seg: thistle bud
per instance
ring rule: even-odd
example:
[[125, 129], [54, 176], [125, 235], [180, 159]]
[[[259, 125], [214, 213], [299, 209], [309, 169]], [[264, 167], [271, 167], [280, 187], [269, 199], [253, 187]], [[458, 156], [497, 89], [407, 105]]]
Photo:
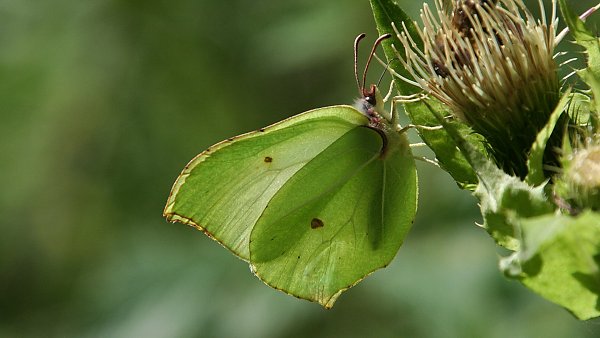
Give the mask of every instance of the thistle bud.
[[[507, 173], [525, 177], [527, 173], [527, 156], [537, 134], [547, 122], [560, 97], [560, 85], [553, 54], [556, 32], [556, 8], [554, 0], [552, 19], [548, 22], [544, 14], [540, 20], [536, 20], [521, 0], [457, 0], [452, 11], [445, 11], [440, 0], [436, 2], [435, 14], [426, 3], [421, 13], [422, 25], [418, 30], [423, 43], [423, 50], [419, 49], [407, 32], [397, 33], [404, 46], [405, 54], [398, 56], [421, 88], [448, 106], [455, 116], [466, 123], [485, 138], [489, 155]], [[561, 134], [551, 139], [548, 149], [560, 144]], [[549, 163], [557, 165], [556, 154], [550, 154]]]
[[572, 154], [567, 155], [562, 158], [562, 173], [555, 183], [555, 199], [560, 207], [572, 214], [576, 214], [586, 209], [590, 209], [596, 211], [600, 211], [600, 144], [586, 146], [575, 150]]

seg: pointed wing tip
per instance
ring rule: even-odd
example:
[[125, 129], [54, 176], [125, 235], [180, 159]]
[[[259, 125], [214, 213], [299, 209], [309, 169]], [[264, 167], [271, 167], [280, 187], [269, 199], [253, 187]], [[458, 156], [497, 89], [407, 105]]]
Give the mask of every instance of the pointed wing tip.
[[325, 310], [329, 310], [332, 309], [337, 299], [341, 293], [345, 291], [346, 290], [340, 290], [340, 291], [332, 296], [327, 300], [322, 300], [317, 302], [321, 305], [322, 305]]
[[162, 215], [166, 220], [166, 221], [170, 223], [174, 223], [178, 221], [175, 218], [173, 213], [164, 211]]
[[190, 218], [180, 215], [175, 212], [171, 210], [165, 210], [163, 213], [163, 217], [165, 217], [168, 222], [173, 223], [179, 222], [185, 225], [189, 225], [198, 229], [206, 233], [210, 236], [212, 237], [212, 235], [208, 234], [207, 231], [202, 227], [198, 225], [195, 221]]
[[181, 218], [186, 218], [179, 215], [173, 211], [173, 206], [174, 202], [173, 202], [170, 197], [162, 213], [162, 215], [166, 220], [167, 222], [174, 223], [181, 220], [179, 219]]

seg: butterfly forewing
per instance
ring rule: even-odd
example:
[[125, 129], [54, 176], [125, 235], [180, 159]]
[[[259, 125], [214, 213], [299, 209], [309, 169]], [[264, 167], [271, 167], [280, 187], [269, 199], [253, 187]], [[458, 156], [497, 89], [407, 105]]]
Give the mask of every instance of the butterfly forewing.
[[192, 225], [202, 230], [243, 259], [249, 260], [249, 238], [252, 228], [274, 194], [299, 170], [307, 163], [330, 145], [349, 131], [369, 122], [364, 116], [351, 107], [345, 105], [318, 109], [300, 114], [266, 128], [225, 141], [210, 148], [198, 156], [189, 163], [175, 182], [164, 212], [167, 219]]

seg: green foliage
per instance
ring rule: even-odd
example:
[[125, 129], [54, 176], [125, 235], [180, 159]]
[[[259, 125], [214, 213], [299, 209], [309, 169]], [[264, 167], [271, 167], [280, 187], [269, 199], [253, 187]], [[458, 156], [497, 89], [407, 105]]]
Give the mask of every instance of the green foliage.
[[589, 211], [577, 216], [559, 215], [547, 215], [525, 219], [520, 219], [521, 238], [522, 248], [517, 252], [501, 261], [501, 266], [510, 277], [519, 279], [526, 286], [542, 296], [568, 309], [577, 317], [581, 319], [588, 319], [600, 316], [600, 310], [598, 303], [600, 292], [600, 276], [598, 268], [600, 261], [600, 214]]
[[[469, 164], [467, 160], [460, 151], [455, 142], [446, 129], [430, 130], [419, 128], [418, 131], [420, 136], [428, 146], [435, 154], [442, 168], [447, 171], [461, 188], [473, 191], [478, 181], [475, 173]], [[414, 125], [432, 127], [439, 126], [440, 123], [438, 118], [432, 111], [442, 112], [444, 119], [450, 116], [445, 107], [437, 101], [431, 100], [426, 103], [422, 102], [408, 103], [405, 106], [405, 110]], [[470, 128], [460, 121], [454, 120], [449, 123], [460, 130], [460, 133], [471, 140], [471, 143], [476, 145], [482, 150], [481, 137], [470, 130]]]
[[588, 84], [593, 93], [595, 109], [593, 110], [600, 114], [600, 86], [600, 45], [596, 36], [589, 30], [585, 26], [584, 22], [579, 18], [577, 14], [572, 11], [565, 0], [559, 0], [560, 8], [566, 23], [569, 28], [571, 34], [575, 39], [578, 45], [582, 46], [585, 50], [588, 58], [587, 63], [587, 67], [578, 71], [578, 74], [583, 81]]
[[520, 246], [518, 238], [519, 230], [516, 226], [515, 219], [535, 216], [550, 212], [554, 210], [545, 195], [543, 186], [531, 187], [516, 177], [507, 174], [500, 169], [477, 148], [477, 144], [473, 144], [461, 134], [461, 130], [454, 125], [447, 122], [445, 118], [431, 108], [431, 113], [437, 116], [440, 123], [457, 145], [473, 170], [478, 174], [479, 182], [473, 194], [479, 199], [484, 222], [483, 226], [498, 244], [511, 250], [517, 250]]
[[[600, 216], [589, 209], [580, 215], [563, 215], [553, 195], [554, 180], [561, 180], [560, 176], [548, 179], [546, 157], [549, 152], [556, 152], [551, 145], [551, 136], [564, 132], [565, 110], [580, 128], [589, 132], [588, 123], [597, 122], [598, 104], [600, 93], [600, 46], [597, 38], [587, 31], [579, 18], [567, 8], [565, 0], [561, 0], [560, 4], [567, 23], [578, 43], [585, 47], [588, 57], [588, 67], [577, 74], [590, 86], [596, 106], [589, 115], [588, 97], [580, 93], [573, 94], [568, 90], [562, 94], [562, 98], [555, 107], [545, 126], [538, 132], [527, 158], [528, 173], [524, 180], [506, 173], [495, 164], [482, 149], [483, 139], [474, 136], [468, 127], [447, 119], [447, 111], [442, 105], [431, 100], [404, 104], [412, 123], [430, 126], [440, 123], [444, 128], [440, 131], [420, 131], [421, 136], [434, 152], [443, 169], [450, 173], [459, 186], [475, 187], [474, 194], [478, 199], [484, 221], [483, 226], [498, 245], [513, 251], [512, 255], [501, 260], [502, 269], [508, 277], [517, 279], [527, 287], [546, 298], [568, 309], [579, 319], [587, 319], [600, 316], [598, 301], [600, 280], [598, 260], [600, 247]], [[396, 4], [371, 0], [379, 32], [389, 32], [391, 27], [390, 18], [401, 18], [404, 14]], [[572, 152], [568, 137], [578, 133], [567, 134], [563, 143], [564, 155]], [[594, 136], [577, 136], [577, 141], [598, 138]], [[395, 52], [386, 50], [387, 59], [396, 58]], [[396, 63], [391, 66], [398, 74], [403, 72]], [[415, 41], [420, 41], [418, 36], [414, 36], [413, 30], [408, 30]], [[512, 128], [507, 125], [494, 127]]]

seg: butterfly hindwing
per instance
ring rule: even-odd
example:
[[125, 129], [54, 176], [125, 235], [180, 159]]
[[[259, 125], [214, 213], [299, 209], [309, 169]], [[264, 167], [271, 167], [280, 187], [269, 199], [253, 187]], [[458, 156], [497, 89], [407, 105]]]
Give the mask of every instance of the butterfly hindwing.
[[[371, 272], [388, 264], [393, 259], [412, 223], [416, 209], [416, 172], [413, 159], [403, 134], [393, 143], [394, 150], [384, 149], [388, 140], [383, 139], [383, 134], [370, 128], [360, 127], [348, 132], [317, 155], [284, 184], [273, 197], [254, 227], [250, 239], [251, 264], [257, 276], [270, 285], [299, 297], [319, 302], [326, 307], [330, 307], [341, 292], [355, 284]], [[391, 151], [384, 155], [383, 150]]]

